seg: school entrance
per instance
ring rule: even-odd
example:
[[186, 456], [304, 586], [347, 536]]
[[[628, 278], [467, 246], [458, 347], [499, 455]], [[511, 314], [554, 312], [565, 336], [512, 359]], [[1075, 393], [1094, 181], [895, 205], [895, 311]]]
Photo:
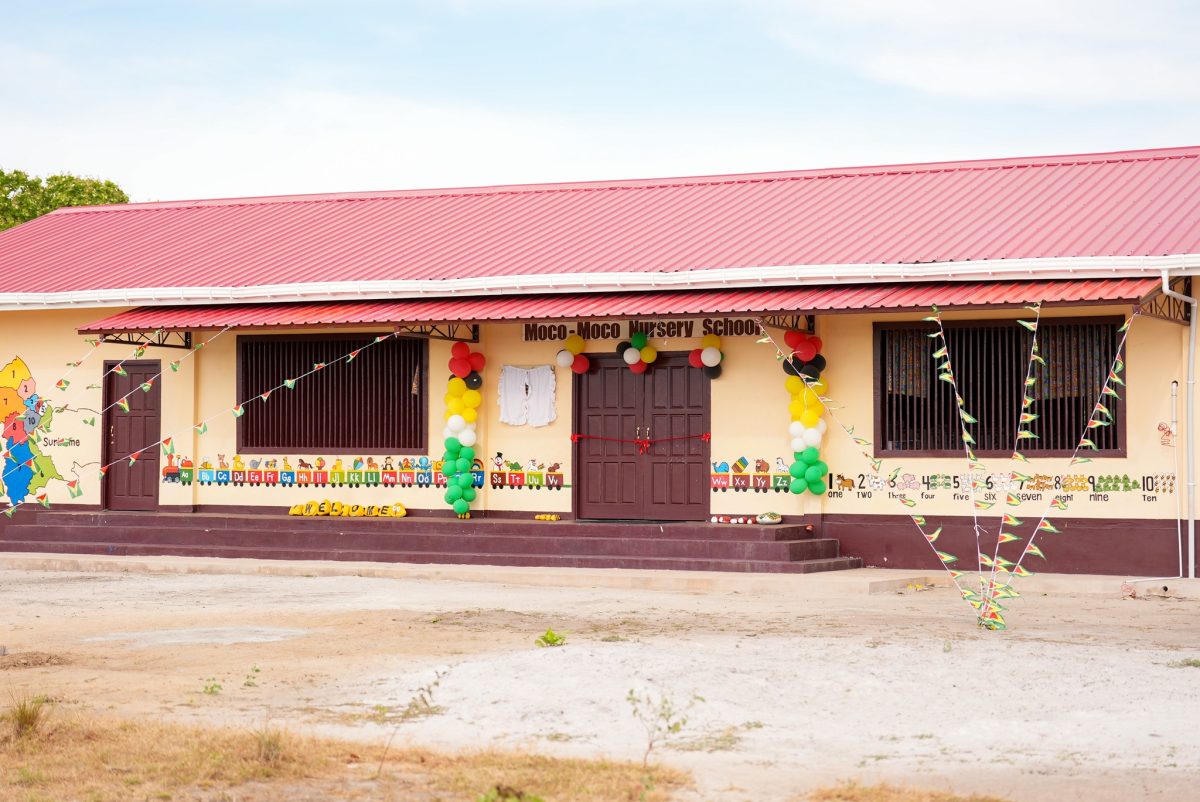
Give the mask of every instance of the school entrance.
[[710, 380], [689, 364], [685, 354], [662, 353], [644, 374], [634, 374], [619, 356], [591, 356], [591, 371], [574, 376], [574, 502], [576, 518], [606, 520], [703, 521], [709, 517], [710, 429]]

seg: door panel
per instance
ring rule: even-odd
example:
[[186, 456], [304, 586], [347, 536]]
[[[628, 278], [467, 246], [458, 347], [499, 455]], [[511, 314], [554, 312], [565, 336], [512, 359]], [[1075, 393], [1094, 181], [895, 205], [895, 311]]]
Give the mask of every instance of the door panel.
[[[636, 444], [584, 439], [576, 445], [575, 475], [577, 514], [579, 518], [641, 520], [704, 520], [708, 517], [709, 491], [708, 475], [709, 443], [698, 439], [683, 439], [655, 444], [647, 454], [639, 453]], [[576, 431], [581, 434], [629, 440], [639, 437], [686, 437], [709, 431], [709, 386], [701, 371], [691, 368], [683, 356], [661, 354], [646, 375], [633, 374], [618, 356], [592, 356], [593, 370], [575, 378]]]
[[[158, 375], [161, 369], [158, 360], [140, 360], [121, 363], [127, 375], [123, 376], [108, 372], [104, 380], [104, 425], [105, 437], [102, 457], [105, 465], [112, 462], [104, 479], [103, 502], [106, 509], [128, 511], [156, 510], [158, 505], [161, 401], [159, 384], [155, 382], [147, 393], [140, 386]], [[128, 414], [114, 404], [125, 397], [130, 407]], [[130, 467], [127, 456], [140, 450], [137, 461]], [[106, 362], [106, 372], [119, 363]]]

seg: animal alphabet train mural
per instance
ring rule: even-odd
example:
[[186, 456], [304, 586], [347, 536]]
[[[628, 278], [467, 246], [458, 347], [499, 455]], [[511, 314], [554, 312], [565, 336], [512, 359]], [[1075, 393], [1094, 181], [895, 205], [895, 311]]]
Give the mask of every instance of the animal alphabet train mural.
[[[230, 462], [224, 454], [218, 454], [216, 467], [207, 457], [197, 466], [187, 457], [181, 458], [176, 465], [175, 454], [166, 454], [167, 465], [162, 469], [162, 482], [169, 483], [227, 486], [332, 487], [446, 487], [447, 479], [442, 470], [442, 461], [433, 461], [427, 456], [393, 458], [355, 457], [347, 464], [343, 458], [336, 458], [330, 463], [323, 457], [317, 457], [311, 462], [297, 457], [294, 465], [288, 457], [276, 458], [233, 456]], [[474, 487], [483, 487], [485, 479], [483, 461], [475, 459], [471, 470]]]

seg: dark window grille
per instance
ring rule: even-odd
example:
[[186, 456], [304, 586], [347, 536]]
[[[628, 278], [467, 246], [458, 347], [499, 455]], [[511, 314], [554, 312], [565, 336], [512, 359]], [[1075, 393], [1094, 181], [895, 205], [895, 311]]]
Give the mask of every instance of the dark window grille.
[[[926, 324], [875, 324], [877, 454], [882, 455], [956, 456], [964, 454], [953, 386], [937, 378], [936, 361], [932, 356], [940, 341], [927, 337], [936, 328]], [[1060, 456], [1072, 454], [1089, 419], [1119, 345], [1121, 320], [1042, 320], [1039, 329], [1039, 349], [1046, 365], [1035, 364], [1032, 413], [1040, 416], [1029, 427], [1040, 439], [1021, 441], [1017, 449], [1026, 455]], [[1010, 456], [1020, 415], [1032, 333], [1013, 321], [945, 322], [946, 339], [958, 386], [968, 411], [979, 420], [969, 427], [979, 456]], [[1124, 456], [1124, 403], [1107, 395], [1102, 401], [1113, 414], [1113, 425], [1091, 429], [1087, 436], [1099, 446], [1097, 452], [1086, 449], [1089, 455]]]
[[[271, 393], [268, 401], [255, 400], [247, 404], [245, 414], [238, 419], [239, 452], [260, 453], [275, 451], [388, 453], [393, 452], [425, 453], [427, 418], [426, 380], [427, 342], [419, 339], [392, 338], [373, 345], [375, 335], [350, 334], [322, 336], [244, 336], [238, 338], [238, 398], [247, 400], [311, 370], [315, 363], [326, 362], [326, 367], [300, 380], [292, 391], [282, 387]], [[335, 361], [354, 349], [371, 345], [351, 362]]]

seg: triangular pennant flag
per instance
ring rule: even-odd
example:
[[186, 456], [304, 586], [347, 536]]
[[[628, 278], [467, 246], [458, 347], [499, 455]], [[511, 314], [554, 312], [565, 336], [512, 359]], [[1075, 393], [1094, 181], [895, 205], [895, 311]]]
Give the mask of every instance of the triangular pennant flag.
[[935, 552], [942, 563], [948, 565], [957, 562], [958, 558], [951, 554], [940, 551], [935, 551]]
[[996, 566], [1007, 568], [1012, 567], [1014, 563], [1002, 557], [996, 557], [994, 562]]
[[193, 351], [195, 351], [199, 350], [205, 346], [207, 342], [203, 341], [202, 341], [198, 343], [193, 347]]
[[1005, 513], [1003, 517], [1003, 525], [1007, 526], [1016, 527], [1021, 526], [1023, 521], [1008, 513]]
[[925, 536], [928, 542], [932, 543], [936, 542], [940, 535], [942, 531], [942, 527], [939, 527], [931, 533], [926, 534]]
[[1023, 408], [1028, 408], [1034, 403], [1034, 399], [1028, 395], [1024, 395], [1022, 403]]
[[145, 346], [137, 346], [135, 350], [135, 357], [140, 358], [144, 355], [146, 350]]
[[1039, 418], [1039, 416], [1033, 413], [1023, 412], [1020, 417], [1019, 422], [1023, 424], [1027, 423], [1031, 423]]
[[86, 425], [93, 426], [94, 428], [96, 421], [96, 417], [91, 417], [93, 418], [84, 419], [83, 422]]
[[974, 503], [975, 508], [979, 510], [985, 510], [989, 509], [993, 506], [995, 502], [991, 502], [976, 500]]
[[1034, 573], [1029, 571], [1023, 567], [1019, 565], [1017, 565], [1012, 572], [1017, 576], [1024, 577], [1029, 577], [1034, 575]]
[[12, 518], [16, 509], [16, 505], [11, 505], [5, 509], [4, 513], [8, 518]]
[[129, 465], [132, 466], [135, 464], [141, 452], [137, 452], [129, 456]]
[[[374, 343], [378, 343], [386, 339], [392, 335], [379, 335], [374, 339]], [[760, 343], [765, 343], [770, 341], [770, 337], [765, 337], [757, 341]]]
[[124, 368], [122, 364], [118, 364], [115, 368], [111, 369], [113, 373], [120, 376], [126, 376], [128, 375]]
[[1114, 357], [1114, 370], [1117, 372], [1121, 372], [1125, 368], [1125, 364], [1121, 356], [1119, 354]]
[[1103, 403], [1098, 401], [1095, 406], [1094, 409], [1095, 412], [1099, 412], [1108, 416], [1111, 418], [1112, 414], [1110, 410]]
[[1029, 554], [1040, 558], [1044, 560], [1047, 558], [1039, 547], [1031, 543], [1026, 546], [1025, 554]]
[[1065, 500], [1060, 496], [1056, 496], [1050, 504], [1055, 508], [1061, 510], [1067, 510], [1067, 504]]
[[1106, 386], [1103, 390], [1103, 395], [1114, 397], [1120, 399], [1119, 392], [1112, 387]]
[[939, 330], [925, 335], [932, 339], [937, 338], [942, 336], [942, 334]]
[[1094, 450], [1098, 450], [1097, 445], [1091, 440], [1086, 438], [1082, 438], [1079, 443], [1079, 447], [1088, 447]]
[[959, 414], [961, 419], [963, 423], [970, 424], [974, 424], [979, 421], [964, 410], [960, 410]]
[[357, 349], [352, 351], [347, 355], [346, 360], [348, 364], [350, 362], [359, 355], [361, 349]]
[[244, 406], [241, 404], [233, 406], [232, 411], [233, 417], [237, 418], [243, 416], [245, 412]]
[[882, 465], [882, 459], [869, 459], [870, 463], [872, 467], [872, 471], [877, 473]]
[[1132, 321], [1132, 316], [1118, 329], [1118, 332], [1124, 332], [1128, 330]]
[[1124, 386], [1125, 382], [1119, 377], [1115, 371], [1110, 370], [1108, 378], [1111, 383]]
[[853, 441], [858, 445], [864, 447], [870, 445], [870, 441], [860, 437], [853, 437]]
[[323, 369], [327, 363], [319, 362], [313, 364], [313, 370], [316, 371]]
[[1023, 482], [1027, 482], [1032, 481], [1032, 477], [1018, 472], [1014, 471], [1010, 473], [1013, 481]]
[[952, 373], [948, 372], [938, 373], [938, 379], [946, 382], [952, 384], [954, 383], [954, 379]]
[[123, 397], [116, 402], [116, 406], [118, 406], [123, 412], [128, 413], [130, 410], [130, 405], [127, 397]]
[[1111, 425], [1111, 422], [1107, 421], [1103, 421], [1098, 419], [1091, 419], [1088, 423], [1088, 428], [1097, 428]]
[[1010, 492], [1006, 494], [1006, 501], [1007, 505], [1012, 506], [1018, 506], [1022, 503], [1019, 497], [1014, 494]]
[[291, 390], [295, 388], [297, 381], [296, 379], [285, 379], [283, 384], [285, 388]]
[[979, 563], [984, 566], [989, 567], [993, 566], [994, 564], [993, 558], [983, 553], [978, 554]]
[[1031, 354], [1031, 360], [1040, 364], [1045, 365], [1047, 364], [1044, 358], [1035, 352]]
[[945, 346], [932, 353], [932, 358], [936, 359], [940, 359], [944, 358], [948, 356], [948, 348]]
[[916, 506], [916, 501], [911, 499], [905, 498], [901, 498], [900, 501], [904, 506], [908, 507], [912, 507]]
[[170, 367], [173, 372], [177, 372], [180, 368], [181, 362], [183, 360], [175, 360], [170, 363]]
[[1022, 462], [1028, 462], [1028, 460], [1021, 452], [1014, 451], [1012, 455], [1012, 459]]
[[272, 391], [268, 390], [259, 395], [264, 402], [268, 401]]
[[70, 383], [70, 382], [65, 379], [59, 379], [55, 384], [56, 388], [61, 391], [66, 390]]
[[71, 498], [77, 498], [82, 495], [83, 491], [82, 487], [80, 485], [78, 480], [74, 480], [67, 483], [68, 490]]
[[910, 517], [917, 526], [922, 527], [926, 524], [926, 520], [924, 516], [914, 515]]
[[940, 318], [936, 315], [927, 316], [921, 319], [926, 322], [939, 322]]
[[149, 392], [153, 387], [153, 378], [149, 381], [145, 382], [140, 385], [140, 389], [144, 392]]
[[1022, 538], [1013, 534], [1009, 533], [1003, 533], [999, 537], [997, 542], [1002, 543], [1016, 542], [1022, 540]]
[[1093, 461], [1091, 458], [1079, 457], [1073, 457], [1070, 463], [1071, 465], [1078, 464], [1089, 463]]
[[1017, 433], [1017, 439], [1040, 439], [1038, 435], [1028, 430], [1019, 430]]
[[206, 423], [202, 423], [193, 427], [198, 435], [202, 435], [208, 432], [208, 428]]
[[1037, 527], [1037, 531], [1041, 532], [1056, 533], [1061, 533], [1061, 531], [1057, 528], [1048, 520], [1042, 520]]
[[975, 440], [971, 434], [967, 431], [965, 429], [962, 433], [962, 441], [967, 444], [975, 444]]
[[1023, 308], [1036, 313], [1040, 313], [1040, 309], [1041, 303], [1039, 302], [1032, 305], [1027, 305]]
[[1034, 322], [1019, 320], [1017, 322], [1022, 326], [1032, 332], [1036, 332], [1037, 324]]
[[105, 477], [108, 471], [109, 466], [103, 466], [99, 468], [99, 475], [102, 479]]
[[169, 437], [162, 441], [163, 454], [166, 455], [174, 454], [175, 450], [172, 439], [173, 438]]
[[965, 573], [964, 571], [949, 569], [948, 572], [952, 578], [957, 579], [962, 577]]
[[43, 493], [36, 496], [37, 501], [44, 507], [47, 508], [51, 507], [47, 494]]
[[1031, 377], [1026, 378], [1025, 383], [1025, 387], [1033, 387], [1036, 383], [1036, 378], [1031, 376]]

